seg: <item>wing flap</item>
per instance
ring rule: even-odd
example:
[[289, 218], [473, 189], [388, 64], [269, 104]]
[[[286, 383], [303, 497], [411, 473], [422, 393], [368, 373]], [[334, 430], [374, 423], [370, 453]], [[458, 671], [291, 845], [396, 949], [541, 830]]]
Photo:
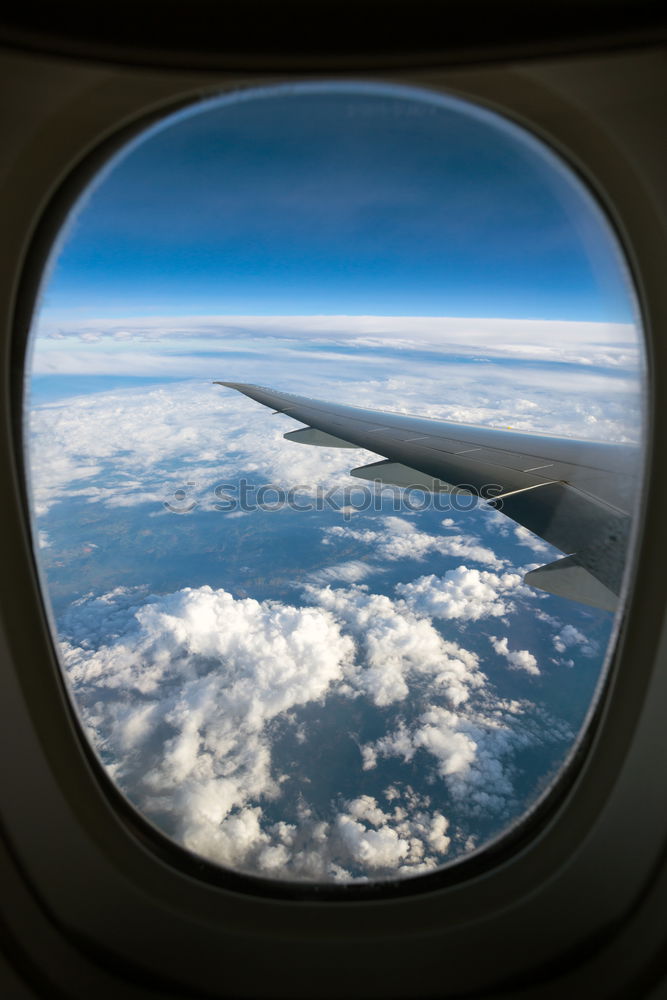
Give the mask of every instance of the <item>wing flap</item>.
[[525, 491], [500, 498], [499, 504], [504, 514], [567, 554], [577, 553], [579, 564], [615, 593], [619, 593], [631, 518], [619, 513], [602, 502], [598, 502], [563, 483], [551, 483], [539, 489]]
[[312, 427], [308, 427], [285, 433], [283, 437], [287, 440], [298, 443], [320, 447], [329, 447], [353, 449], [358, 448], [358, 446], [350, 442]]
[[413, 468], [387, 460], [383, 460], [353, 469], [349, 472], [351, 476], [362, 479], [407, 488], [419, 489], [430, 493], [449, 492], [470, 492], [458, 490], [450, 484], [427, 475]]

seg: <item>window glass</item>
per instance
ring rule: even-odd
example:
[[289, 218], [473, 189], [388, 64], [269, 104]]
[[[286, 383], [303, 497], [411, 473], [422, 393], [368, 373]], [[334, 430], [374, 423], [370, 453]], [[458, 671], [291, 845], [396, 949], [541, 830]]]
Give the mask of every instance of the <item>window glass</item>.
[[542, 800], [571, 759], [601, 689], [623, 583], [623, 570], [640, 475], [644, 381], [641, 331], [626, 270], [610, 227], [581, 183], [552, 153], [516, 126], [470, 104], [410, 88], [350, 83], [318, 83], [245, 91], [200, 103], [152, 127], [111, 162], [76, 207], [53, 255], [32, 332], [27, 395], [29, 481], [36, 551], [63, 670], [83, 727], [110, 778], [143, 816], [181, 846], [235, 872], [294, 882], [351, 883], [419, 876], [460, 861], [506, 834]]

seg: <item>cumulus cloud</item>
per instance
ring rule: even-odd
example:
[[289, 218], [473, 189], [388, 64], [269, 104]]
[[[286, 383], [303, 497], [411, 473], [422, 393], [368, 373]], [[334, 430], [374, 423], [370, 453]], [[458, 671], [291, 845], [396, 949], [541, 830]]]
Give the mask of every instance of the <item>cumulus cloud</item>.
[[364, 795], [347, 803], [347, 811], [339, 814], [336, 820], [336, 831], [352, 860], [372, 872], [376, 870], [394, 870], [400, 873], [430, 870], [435, 867], [447, 853], [452, 840], [447, 834], [449, 820], [438, 811], [429, 812], [416, 808], [409, 814], [403, 806], [397, 805], [390, 812], [382, 811], [374, 797]]
[[[458, 807], [503, 812], [513, 800], [511, 753], [535, 740], [526, 724], [516, 727], [527, 706], [488, 699], [487, 681], [476, 654], [443, 637], [428, 618], [416, 614], [404, 598], [370, 593], [364, 585], [333, 588], [307, 585], [305, 607], [239, 597], [206, 586], [158, 596], [136, 586], [76, 600], [61, 620], [63, 662], [92, 741], [117, 782], [140, 808], [189, 848], [223, 865], [272, 877], [343, 881], [432, 870], [449, 857], [453, 837], [446, 814], [406, 785], [386, 787], [387, 808], [374, 795], [356, 795], [324, 817], [302, 797], [277, 822], [275, 810], [291, 780], [275, 759], [274, 724], [294, 726], [294, 739], [301, 745], [309, 736], [294, 714], [300, 708], [338, 697], [353, 703], [360, 698], [384, 711], [410, 704], [406, 717], [393, 710], [385, 736], [360, 746], [359, 774], [377, 771], [380, 759], [398, 758], [408, 763], [421, 751]], [[421, 699], [427, 707], [413, 714]]]
[[339, 882], [364, 882], [372, 878], [420, 873], [434, 869], [447, 860], [451, 839], [447, 834], [450, 822], [440, 811], [431, 809], [429, 800], [408, 788], [407, 793], [397, 792], [397, 803], [390, 810], [382, 810], [374, 797], [366, 795], [347, 801], [330, 821], [317, 820], [308, 808], [301, 808], [298, 823], [267, 823], [260, 807], [247, 807], [225, 821], [215, 830], [199, 830], [189, 846], [202, 854], [220, 858], [240, 869], [280, 879], [292, 878]]
[[496, 653], [502, 656], [506, 659], [510, 669], [517, 670], [522, 670], [533, 675], [539, 675], [540, 671], [535, 656], [526, 650], [509, 650], [509, 641], [507, 637], [498, 638], [494, 636], [489, 636], [489, 640]]
[[588, 657], [592, 657], [596, 655], [598, 651], [598, 644], [592, 641], [578, 629], [571, 624], [565, 624], [552, 639], [555, 648], [559, 653], [563, 653], [568, 649], [578, 646], [583, 654]]
[[[271, 876], [343, 880], [430, 870], [440, 864], [450, 848], [449, 820], [410, 788], [387, 791], [391, 809], [383, 809], [372, 795], [356, 796], [323, 821], [303, 801], [293, 822], [270, 820], [265, 809], [280, 796], [285, 776], [275, 770], [269, 726], [276, 718], [333, 693], [365, 690], [383, 697], [366, 676], [374, 663], [354, 665], [355, 640], [373, 615], [372, 603], [359, 607], [359, 616], [347, 616], [351, 636], [324, 606], [294, 607], [233, 597], [225, 591], [202, 586], [159, 597], [146, 595], [138, 588], [121, 588], [97, 598], [81, 598], [62, 622], [70, 637], [62, 642], [63, 659], [90, 735], [116, 781], [149, 816], [166, 817], [171, 834], [191, 849], [224, 865]], [[402, 650], [406, 670], [430, 675], [434, 691], [443, 683], [454, 704], [461, 703], [456, 692], [484, 685], [476, 657], [426, 631], [421, 624], [432, 657], [424, 664], [417, 659], [419, 638]], [[398, 635], [387, 606], [370, 642], [377, 657], [387, 651], [391, 637], [407, 642], [407, 632]]]
[[[344, 636], [330, 614], [321, 608], [299, 608], [248, 599], [236, 600], [225, 591], [203, 586], [133, 604], [136, 594], [122, 590], [97, 599], [81, 600], [71, 608], [63, 624], [74, 636], [88, 636], [81, 644], [65, 641], [61, 648], [67, 675], [81, 703], [98, 748], [116, 761], [115, 779], [150, 801], [166, 802], [184, 842], [201, 825], [219, 827], [232, 810], [237, 810], [233, 825], [244, 824], [248, 834], [254, 827], [259, 813], [244, 811], [250, 800], [275, 795], [277, 787], [271, 772], [270, 748], [265, 735], [266, 725], [281, 712], [324, 698], [331, 684], [342, 678], [354, 650], [351, 638]], [[94, 644], [94, 635], [112, 637]]]
[[516, 573], [507, 572], [499, 575], [461, 565], [439, 577], [432, 574], [421, 577], [409, 583], [397, 585], [396, 591], [416, 614], [444, 619], [478, 620], [487, 617], [501, 617], [513, 609], [512, 596], [531, 596], [531, 590], [523, 584], [522, 577]]
[[[162, 817], [173, 835], [191, 849], [225, 865], [274, 876], [342, 880], [430, 870], [447, 856], [452, 838], [444, 814], [417, 800], [382, 809], [373, 796], [358, 796], [325, 820], [303, 803], [297, 823], [275, 822], [271, 810], [290, 778], [276, 767], [271, 726], [276, 719], [292, 719], [295, 709], [330, 698], [365, 699], [382, 711], [426, 698], [426, 709], [404, 719], [398, 714], [385, 736], [360, 746], [359, 773], [374, 771], [380, 759], [399, 758], [406, 762], [422, 751], [456, 803], [501, 814], [513, 800], [511, 753], [531, 740], [516, 724], [526, 706], [492, 701], [494, 711], [480, 707], [489, 693], [478, 655], [443, 637], [425, 611], [426, 605], [442, 612], [443, 579], [434, 577], [395, 587], [397, 596], [370, 593], [365, 585], [339, 587], [307, 585], [305, 607], [238, 597], [207, 586], [155, 597], [141, 588], [123, 588], [75, 602], [61, 621], [63, 660], [93, 742], [117, 781], [148, 815]], [[449, 577], [461, 591], [447, 590], [447, 617], [471, 618], [498, 612], [506, 594], [519, 589], [519, 578], [469, 570], [463, 565]], [[301, 729], [294, 737], [301, 743], [308, 737]]]
[[408, 763], [420, 753], [433, 761], [436, 773], [445, 784], [452, 799], [462, 811], [472, 816], [496, 813], [507, 815], [516, 809], [516, 797], [514, 755], [517, 750], [551, 742], [564, 744], [574, 737], [568, 727], [553, 720], [551, 724], [542, 719], [537, 727], [530, 715], [530, 703], [498, 699], [464, 712], [432, 704], [412, 722], [400, 722], [396, 729], [367, 746], [366, 766], [369, 770], [377, 766], [378, 758], [398, 756]]
[[430, 687], [446, 696], [451, 703], [457, 705], [468, 700], [471, 690], [483, 686], [485, 678], [479, 667], [479, 657], [455, 643], [444, 639], [430, 621], [416, 616], [405, 602], [382, 595], [369, 593], [365, 588], [333, 589], [328, 587], [319, 591], [308, 587], [308, 596], [328, 612], [355, 637], [360, 654], [357, 658], [358, 667], [350, 677], [351, 682], [371, 698], [375, 705], [384, 706], [407, 699], [411, 682], [426, 678]]

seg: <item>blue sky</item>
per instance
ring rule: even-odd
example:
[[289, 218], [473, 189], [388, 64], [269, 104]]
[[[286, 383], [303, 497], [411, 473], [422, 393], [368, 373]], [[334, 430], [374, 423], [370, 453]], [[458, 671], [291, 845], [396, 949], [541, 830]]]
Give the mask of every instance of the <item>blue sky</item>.
[[64, 323], [89, 317], [169, 315], [304, 315], [315, 314], [500, 317], [631, 322], [632, 304], [606, 225], [586, 194], [547, 156], [493, 116], [464, 113], [456, 101], [416, 102], [413, 91], [339, 83], [323, 87], [277, 88], [252, 99], [215, 101], [160, 126], [118, 160], [76, 212], [44, 293], [43, 316]]

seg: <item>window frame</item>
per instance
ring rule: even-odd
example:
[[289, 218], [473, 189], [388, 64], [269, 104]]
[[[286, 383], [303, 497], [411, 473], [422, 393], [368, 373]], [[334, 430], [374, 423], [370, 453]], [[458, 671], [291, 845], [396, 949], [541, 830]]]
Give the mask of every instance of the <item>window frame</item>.
[[[667, 818], [642, 767], [643, 741], [660, 743], [660, 689], [667, 687], [667, 671], [655, 669], [663, 617], [651, 611], [651, 597], [662, 609], [667, 593], [655, 538], [664, 539], [659, 500], [663, 475], [654, 447], [665, 420], [657, 407], [667, 373], [667, 350], [654, 333], [667, 313], [667, 299], [657, 264], [667, 238], [654, 209], [661, 171], [656, 163], [654, 189], [624, 136], [632, 129], [603, 111], [586, 85], [618, 71], [618, 60], [642, 61], [642, 56], [609, 56], [511, 68], [382, 75], [382, 81], [423, 86], [481, 104], [509, 118], [551, 146], [591, 187], [619, 235], [643, 310], [649, 367], [648, 485], [636, 537], [634, 579], [596, 722], [567, 783], [544, 812], [531, 815], [507, 850], [482, 852], [477, 870], [465, 861], [438, 874], [442, 884], [425, 886], [435, 878], [404, 880], [391, 906], [381, 885], [374, 898], [327, 898], [327, 891], [269, 894], [259, 881], [226, 874], [211, 882], [211, 865], [192, 856], [190, 865], [175, 864], [175, 853], [186, 853], [141, 821], [104, 776], [73, 715], [54, 648], [33, 558], [22, 462], [23, 359], [32, 312], [45, 261], [72, 202], [111, 153], [157, 119], [201, 96], [250, 81], [226, 77], [116, 70], [62, 63], [59, 83], [70, 99], [55, 113], [49, 94], [38, 86], [27, 106], [33, 133], [18, 139], [8, 190], [20, 193], [8, 227], [8, 254], [0, 275], [7, 302], [16, 299], [13, 314], [3, 317], [11, 378], [4, 404], [14, 432], [0, 456], [9, 484], [2, 499], [14, 577], [0, 579], [0, 592], [8, 612], [1, 641], [15, 669], [9, 671], [10, 692], [3, 710], [12, 753], [21, 753], [22, 770], [11, 776], [6, 835], [16, 859], [38, 887], [39, 906], [72, 946], [99, 967], [123, 967], [130, 980], [140, 975], [182, 984], [183, 989], [211, 992], [223, 947], [235, 956], [225, 961], [225, 991], [236, 996], [256, 996], [262, 981], [267, 996], [310, 996], [310, 970], [334, 967], [337, 953], [348, 960], [323, 986], [322, 996], [337, 996], [355, 971], [357, 995], [414, 996], [416, 966], [430, 989], [438, 983], [444, 953], [450, 989], [471, 992], [513, 984], [525, 971], [526, 949], [535, 969], [547, 969], [562, 953], [587, 953], [632, 910], [658, 864]], [[648, 805], [651, 819], [632, 841], [636, 855], [610, 883], [608, 865], [628, 844], [629, 815], [643, 816]], [[386, 954], [379, 969], [374, 940], [401, 942], [408, 926], [412, 937], [404, 958]], [[34, 57], [12, 57], [27, 90], [34, 85]], [[549, 929], [548, 914], [563, 907], [563, 899], [575, 900], [562, 927]], [[261, 947], [276, 974], [261, 981], [252, 955]], [[43, 160], [27, 188], [20, 181], [39, 149]], [[194, 968], [179, 942], [195, 942], [201, 962]], [[50, 855], [44, 852], [44, 809], [49, 817]], [[259, 87], [276, 81], [263, 75], [251, 82]], [[299, 947], [307, 941], [307, 962]], [[470, 962], [480, 952], [485, 963]]]

